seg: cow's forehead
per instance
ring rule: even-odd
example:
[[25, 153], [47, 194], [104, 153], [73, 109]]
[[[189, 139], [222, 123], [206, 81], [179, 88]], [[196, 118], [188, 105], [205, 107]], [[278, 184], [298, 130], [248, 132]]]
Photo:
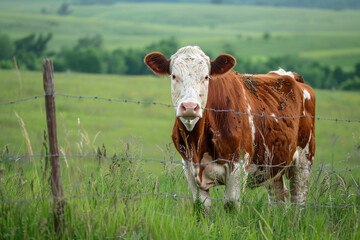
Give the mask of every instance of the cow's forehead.
[[199, 47], [195, 46], [188, 46], [180, 49], [173, 55], [171, 57], [170, 65], [170, 69], [173, 69], [174, 66], [183, 65], [180, 67], [186, 67], [186, 65], [191, 65], [195, 64], [194, 67], [199, 66], [200, 68], [207, 67], [209, 71], [210, 69], [210, 60], [209, 58]]

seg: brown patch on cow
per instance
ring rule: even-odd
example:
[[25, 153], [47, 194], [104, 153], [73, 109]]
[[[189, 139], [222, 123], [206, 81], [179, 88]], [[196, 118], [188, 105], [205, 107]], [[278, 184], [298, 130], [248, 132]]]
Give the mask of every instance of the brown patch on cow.
[[211, 67], [211, 71], [210, 75], [215, 76], [224, 74], [230, 71], [236, 64], [236, 59], [232, 56], [228, 54], [220, 54], [214, 61], [210, 61]]
[[293, 72], [294, 76], [296, 81], [301, 83], [305, 83], [305, 82], [302, 76], [299, 75], [295, 72]]
[[160, 75], [165, 76], [170, 74], [170, 60], [167, 60], [163, 54], [159, 52], [154, 52], [145, 56], [144, 61], [147, 66], [156, 74]]
[[244, 83], [247, 89], [253, 94], [257, 97], [258, 97], [257, 90], [256, 88], [260, 85], [259, 84], [256, 80], [255, 81], [252, 75], [243, 75], [242, 77], [244, 81]]

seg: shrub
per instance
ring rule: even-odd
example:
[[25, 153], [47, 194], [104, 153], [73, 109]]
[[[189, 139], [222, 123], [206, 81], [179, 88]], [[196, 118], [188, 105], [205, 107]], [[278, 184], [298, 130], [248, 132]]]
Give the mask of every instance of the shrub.
[[346, 81], [341, 84], [339, 88], [343, 90], [360, 90], [360, 78], [356, 76], [356, 77], [349, 79], [346, 80]]
[[102, 59], [99, 50], [92, 48], [81, 48], [83, 49], [66, 51], [64, 54], [64, 61], [67, 67], [72, 70], [80, 72], [95, 73], [101, 73], [103, 68], [102, 63]]
[[15, 52], [15, 47], [14, 43], [13, 43], [8, 35], [3, 34], [1, 35], [0, 36], [0, 60], [5, 59], [11, 59]]

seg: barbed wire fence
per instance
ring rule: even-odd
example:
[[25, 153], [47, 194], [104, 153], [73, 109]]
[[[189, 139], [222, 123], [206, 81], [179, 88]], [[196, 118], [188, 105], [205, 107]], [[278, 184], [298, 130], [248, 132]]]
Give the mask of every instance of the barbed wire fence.
[[[151, 196], [171, 198], [175, 198], [194, 200], [195, 196], [187, 196], [182, 194], [170, 193], [156, 193], [152, 192], [127, 194], [127, 193], [112, 192], [101, 194], [75, 195], [64, 196], [62, 188], [60, 172], [60, 158], [70, 157], [77, 158], [101, 158], [115, 160], [136, 160], [148, 162], [156, 162], [166, 164], [184, 165], [179, 161], [171, 161], [153, 158], [131, 157], [109, 157], [99, 154], [86, 154], [82, 155], [70, 154], [59, 154], [57, 150], [55, 152], [50, 149], [50, 154], [43, 154], [12, 156], [6, 156], [1, 159], [0, 163], [17, 162], [27, 158], [51, 158], [52, 174], [58, 175], [52, 177], [52, 189], [53, 197], [47, 196], [30, 199], [8, 199], [4, 201], [7, 203], [19, 203], [37, 201], [49, 200], [53, 199], [55, 210], [55, 226], [56, 231], [61, 235], [64, 230], [65, 225], [63, 215], [64, 199], [70, 199], [93, 198], [104, 198], [112, 196], [125, 197], [140, 197]], [[59, 93], [55, 93], [52, 62], [45, 59], [43, 63], [44, 79], [44, 95], [38, 95], [30, 97], [18, 99], [12, 101], [0, 103], [0, 107], [37, 99], [44, 98], [46, 102], [54, 100], [56, 96], [81, 100], [86, 99], [97, 100], [109, 102], [154, 105], [158, 105], [169, 108], [173, 108], [173, 105], [159, 102], [145, 101], [139, 101], [128, 99], [109, 98], [96, 96], [82, 96]], [[246, 112], [241, 112], [230, 109], [224, 109], [202, 108], [207, 111], [220, 112], [230, 112], [236, 115], [246, 115], [250, 116], [274, 118], [278, 120], [285, 119], [312, 118], [316, 120], [322, 120], [338, 122], [356, 123], [360, 123], [360, 119], [348, 119], [321, 117], [304, 115], [296, 116], [278, 116], [254, 113]], [[328, 174], [350, 173], [354, 170], [360, 168], [360, 165], [354, 167], [337, 170], [329, 170], [322, 166], [318, 169], [306, 168], [311, 171], [314, 182], [318, 183], [320, 174], [325, 172]], [[348, 205], [342, 206], [324, 205], [316, 203], [306, 203], [301, 206], [324, 208], [337, 208], [341, 209], [352, 208], [359, 208], [360, 205]], [[279, 167], [283, 168], [300, 167], [291, 165], [286, 166], [280, 165], [256, 165], [256, 167], [270, 168]], [[192, 163], [198, 166], [211, 164], [219, 161], [226, 162], [233, 162], [227, 159], [215, 159], [210, 162], [204, 163]], [[48, 126], [48, 131], [53, 127], [56, 133], [56, 116], [51, 117], [47, 116], [47, 123], [55, 122], [55, 126]], [[353, 195], [356, 194], [360, 195], [360, 185], [351, 174], [351, 177], [357, 190], [357, 193], [348, 193]], [[265, 202], [265, 204], [290, 205], [296, 205], [295, 203], [285, 202]], [[50, 136], [49, 139], [50, 146], [56, 142], [55, 148], [57, 149], [57, 136]], [[210, 198], [211, 200], [218, 201], [224, 200], [221, 198]], [[45, 87], [49, 85], [53, 87], [51, 92]], [[48, 107], [55, 111], [55, 102], [53, 102], [53, 107]], [[314, 175], [314, 172], [318, 172], [317, 176]]]
[[[110, 102], [128, 103], [150, 105], [158, 105], [170, 108], [174, 107], [174, 105], [160, 102], [150, 101], [143, 101], [127, 99], [108, 98], [104, 97], [96, 96], [89, 96], [73, 95], [58, 93], [48, 94], [34, 96], [15, 100], [8, 102], [0, 103], [0, 106], [10, 105], [15, 104], [21, 102], [43, 98], [47, 96], [59, 96], [67, 98], [72, 98], [80, 100], [85, 99], [100, 100]], [[201, 109], [216, 112], [231, 112], [237, 115], [247, 115], [252, 116], [263, 117], [274, 118], [278, 120], [281, 119], [291, 119], [293, 120], [299, 118], [312, 118], [316, 120], [322, 120], [338, 122], [360, 123], [360, 119], [348, 119], [336, 118], [322, 117], [305, 115], [295, 116], [277, 116], [265, 114], [253, 113], [245, 112], [241, 112], [230, 109], [221, 109], [205, 108]]]

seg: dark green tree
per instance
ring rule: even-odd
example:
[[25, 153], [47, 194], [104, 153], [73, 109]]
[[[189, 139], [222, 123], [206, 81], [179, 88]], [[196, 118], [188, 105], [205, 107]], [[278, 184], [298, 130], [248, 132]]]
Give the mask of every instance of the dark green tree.
[[66, 3], [62, 3], [58, 9], [57, 10], [57, 14], [63, 16], [69, 15], [73, 12], [69, 9], [70, 5], [71, 4]]
[[124, 74], [126, 73], [128, 68], [126, 64], [125, 55], [125, 51], [121, 50], [122, 49], [118, 49], [109, 54], [109, 55], [107, 58], [107, 72], [109, 73]]
[[360, 90], [360, 78], [356, 76], [355, 77], [348, 79], [341, 84], [339, 88], [343, 90], [358, 91]]
[[339, 85], [346, 80], [346, 77], [341, 67], [337, 66], [334, 70], [332, 76], [337, 86]]
[[170, 37], [159, 41], [160, 42], [153, 43], [145, 47], [145, 52], [158, 51], [163, 53], [165, 57], [170, 58], [172, 54], [174, 54], [179, 48], [179, 42], [177, 38], [173, 36]]
[[47, 47], [48, 42], [52, 39], [52, 33], [48, 33], [47, 35], [39, 34], [38, 38], [37, 36], [36, 38], [36, 34], [33, 33], [23, 38], [19, 39], [14, 42], [16, 47], [16, 53], [23, 52], [32, 52], [36, 55], [39, 56], [43, 55]]
[[355, 66], [355, 73], [354, 71], [355, 76], [356, 76], [360, 77], [360, 62], [358, 62]]
[[269, 32], [265, 32], [263, 35], [263, 39], [267, 41], [268, 40], [269, 40], [271, 36]]
[[77, 50], [73, 49], [74, 50], [65, 51], [64, 56], [64, 61], [67, 68], [78, 72], [97, 73], [101, 73], [103, 70], [103, 63], [101, 54], [99, 50], [94, 48], [88, 47], [90, 48], [82, 48]]
[[101, 35], [97, 34], [97, 35], [90, 37], [89, 36], [83, 37], [79, 39], [78, 40], [77, 44], [74, 48], [74, 49], [87, 48], [91, 47], [94, 48], [101, 49], [103, 41]]
[[11, 59], [14, 55], [15, 51], [15, 47], [14, 43], [13, 43], [8, 35], [2, 34], [0, 36], [0, 60], [4, 60]]

